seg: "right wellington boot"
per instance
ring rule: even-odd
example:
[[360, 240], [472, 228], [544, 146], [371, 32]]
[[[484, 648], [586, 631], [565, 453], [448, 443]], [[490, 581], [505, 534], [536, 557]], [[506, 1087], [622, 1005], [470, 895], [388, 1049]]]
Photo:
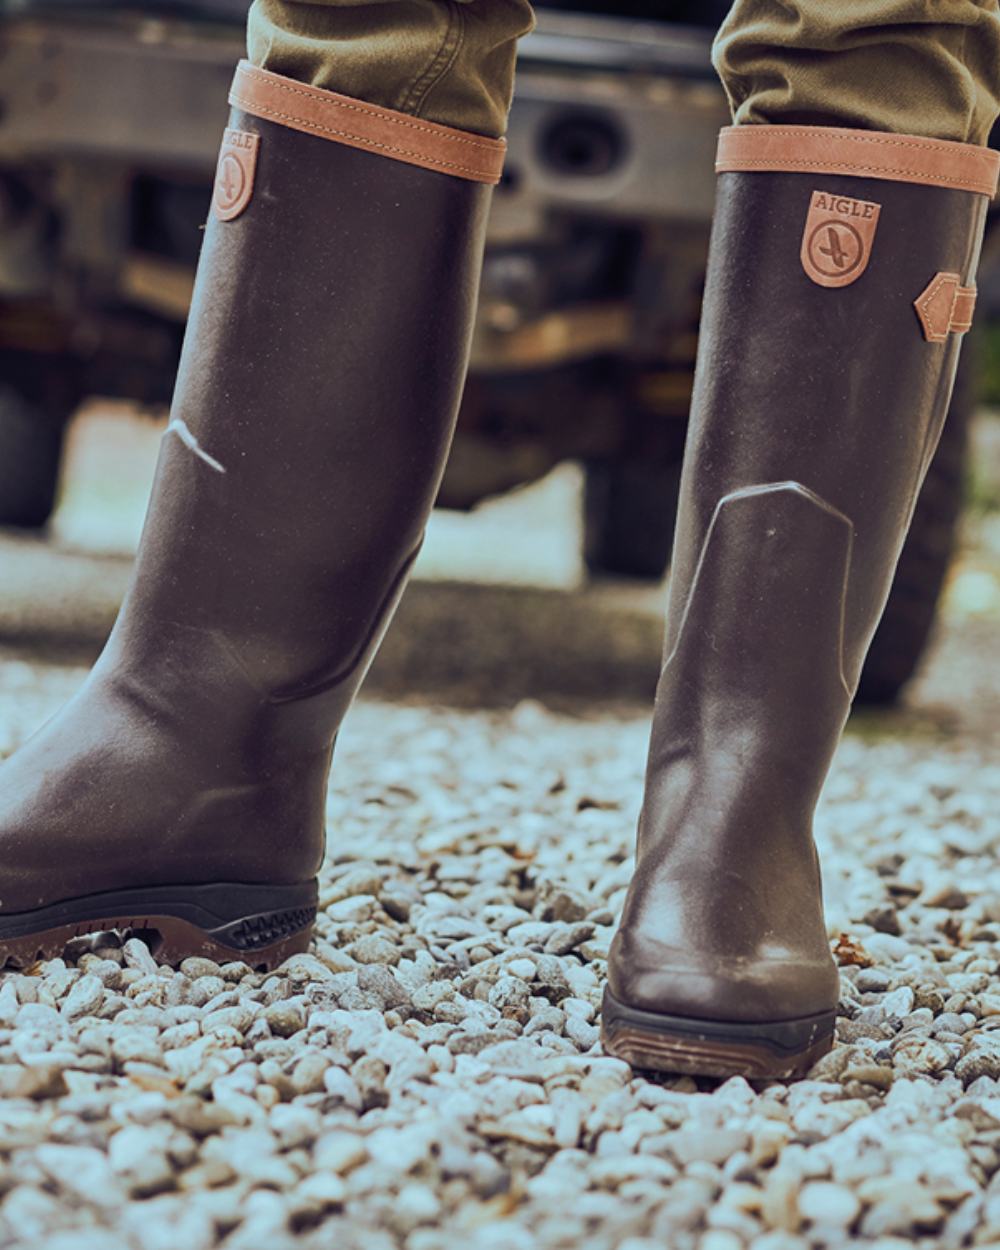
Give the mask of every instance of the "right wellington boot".
[[724, 130], [719, 147], [719, 185], [671, 581], [665, 660], [656, 699], [635, 873], [610, 952], [602, 1031], [608, 1051], [640, 1067], [713, 1076], [785, 1077], [806, 1071], [832, 1045], [839, 985], [824, 920], [812, 820], [891, 581], [922, 482], [948, 409], [962, 334], [971, 324], [979, 246], [1000, 158], [986, 149], [914, 137], [838, 128], [752, 125]]
[[57, 955], [73, 936], [108, 928], [155, 934], [161, 960], [197, 954], [268, 968], [307, 946], [315, 914], [328, 774], [334, 738], [404, 587], [438, 489], [463, 388], [491, 186], [499, 177], [504, 144], [310, 87], [243, 63], [236, 77], [175, 396], [131, 588], [106, 649], [77, 697], [0, 769], [0, 967]]

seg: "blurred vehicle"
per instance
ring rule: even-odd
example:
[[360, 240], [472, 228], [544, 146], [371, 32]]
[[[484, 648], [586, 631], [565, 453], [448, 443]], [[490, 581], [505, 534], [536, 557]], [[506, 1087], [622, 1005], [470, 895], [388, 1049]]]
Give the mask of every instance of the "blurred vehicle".
[[[728, 6], [726, 0], [656, 0], [602, 4], [588, 0], [540, 3], [538, 30], [523, 42], [505, 178], [495, 197], [471, 370], [453, 454], [439, 503], [460, 510], [539, 478], [569, 458], [585, 465], [585, 560], [591, 573], [659, 579], [668, 565], [697, 341], [698, 318], [714, 192], [713, 148], [728, 109], [709, 63], [710, 38]], [[242, 53], [246, 0], [0, 0], [0, 525], [43, 527], [52, 511], [66, 419], [87, 395], [125, 397], [150, 408], [169, 402], [233, 64]], [[950, 558], [961, 503], [968, 420], [975, 398], [973, 354], [967, 351], [946, 433], [925, 488], [887, 612], [865, 671], [860, 698], [891, 702], [914, 671], [928, 639]]]

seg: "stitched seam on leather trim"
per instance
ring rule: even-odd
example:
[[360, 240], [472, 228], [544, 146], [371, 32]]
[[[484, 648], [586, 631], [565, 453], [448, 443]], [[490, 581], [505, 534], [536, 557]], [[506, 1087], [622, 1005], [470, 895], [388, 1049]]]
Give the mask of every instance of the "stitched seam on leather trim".
[[[933, 181], [984, 194], [993, 195], [984, 186], [969, 179], [955, 178], [896, 167], [868, 166], [847, 162], [791, 160], [777, 157], [760, 159], [722, 158], [717, 165], [718, 172], [741, 172], [755, 167], [764, 168], [778, 172], [800, 168], [809, 172], [821, 173], [841, 169], [860, 173], [888, 175], [893, 173], [901, 178], [914, 178], [921, 182]], [[731, 161], [735, 161], [735, 167], [730, 169], [725, 168]]]
[[[342, 99], [334, 99], [269, 78], [265, 78], [252, 67], [243, 67], [237, 74], [257, 78], [267, 86], [317, 102], [328, 108], [354, 112], [407, 129], [411, 129], [431, 137], [480, 149], [485, 153], [498, 153], [504, 150], [503, 141], [471, 137], [455, 133], [446, 127], [439, 127], [434, 123], [422, 123], [393, 116], [391, 112], [371, 106], [365, 106], [363, 102], [348, 102]], [[315, 124], [304, 119], [296, 118], [308, 124]]]
[[233, 91], [230, 96], [231, 101], [253, 115], [271, 117], [312, 133], [328, 135], [334, 138], [349, 140], [354, 144], [408, 158], [425, 165], [433, 165], [482, 178], [494, 176], [493, 171], [464, 165], [435, 158], [418, 151], [414, 151], [377, 141], [350, 131], [341, 131], [306, 120], [293, 114], [286, 114], [257, 103], [243, 100]]
[[931, 312], [931, 305], [940, 292], [942, 288], [955, 284], [957, 289], [958, 281], [947, 275], [939, 275], [928, 288], [919, 304], [920, 309], [923, 315], [923, 321], [928, 333], [929, 342], [945, 342], [951, 329], [951, 320], [954, 310], [954, 296], [946, 325], [942, 331], [934, 321]]
[[951, 330], [960, 333], [971, 329], [973, 323], [977, 298], [977, 292], [974, 288], [958, 287], [953, 303], [951, 321]]
[[979, 159], [992, 161], [992, 150], [979, 148], [975, 145], [946, 141], [938, 141], [911, 136], [896, 136], [890, 137], [831, 127], [820, 127], [745, 126], [729, 128], [726, 139], [735, 138], [735, 131], [748, 133], [752, 130], [764, 131], [770, 138], [776, 135], [800, 138], [804, 129], [810, 138], [823, 139], [834, 139], [841, 142], [866, 144], [870, 146], [911, 148], [916, 150], [944, 154], [953, 154], [958, 158], [957, 149], [963, 149], [962, 159], [970, 162]]
[[941, 278], [934, 281], [928, 288], [924, 298], [921, 302], [921, 306], [924, 311], [929, 314], [931, 305], [940, 292], [942, 288], [951, 285], [950, 279]]
[[[946, 143], [906, 136], [886, 137], [855, 132], [833, 127], [829, 128], [819, 127], [810, 130], [810, 137], [820, 138], [835, 137], [838, 141], [888, 147], [901, 147], [941, 153], [953, 152], [956, 147], [974, 150], [973, 145], [955, 143], [952, 147]], [[768, 136], [781, 135], [799, 137], [803, 128], [791, 127], [767, 126], [755, 128], [765, 132]], [[732, 137], [733, 130], [739, 129], [748, 132], [753, 128], [749, 127], [731, 128], [729, 137]]]

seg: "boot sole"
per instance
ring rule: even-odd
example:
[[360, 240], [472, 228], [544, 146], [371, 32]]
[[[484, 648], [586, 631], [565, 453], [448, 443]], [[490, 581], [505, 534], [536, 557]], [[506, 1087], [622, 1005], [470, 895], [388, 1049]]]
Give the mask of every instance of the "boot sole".
[[602, 1042], [606, 1053], [625, 1061], [633, 1068], [686, 1075], [718, 1077], [744, 1076], [749, 1079], [778, 1079], [802, 1076], [833, 1047], [836, 1015], [835, 1010], [803, 1018], [765, 1023], [750, 1023], [703, 1020], [644, 1011], [623, 1005], [605, 988], [602, 1011]]
[[175, 964], [190, 956], [205, 956], [219, 963], [241, 961], [258, 970], [272, 970], [290, 956], [308, 950], [317, 910], [318, 888], [315, 880], [286, 887], [223, 883], [152, 887], [109, 892], [79, 897], [27, 912], [0, 914], [0, 967], [24, 968], [39, 960], [60, 956], [71, 941], [93, 934], [114, 931], [142, 937], [160, 963]]

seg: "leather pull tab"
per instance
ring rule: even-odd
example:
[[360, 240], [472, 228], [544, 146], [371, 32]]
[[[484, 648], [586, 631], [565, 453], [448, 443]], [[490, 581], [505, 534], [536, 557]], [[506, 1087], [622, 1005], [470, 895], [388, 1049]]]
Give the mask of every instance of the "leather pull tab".
[[947, 341], [949, 333], [964, 334], [971, 328], [977, 293], [976, 287], [963, 287], [958, 273], [938, 272], [914, 304], [926, 341], [939, 343]]

